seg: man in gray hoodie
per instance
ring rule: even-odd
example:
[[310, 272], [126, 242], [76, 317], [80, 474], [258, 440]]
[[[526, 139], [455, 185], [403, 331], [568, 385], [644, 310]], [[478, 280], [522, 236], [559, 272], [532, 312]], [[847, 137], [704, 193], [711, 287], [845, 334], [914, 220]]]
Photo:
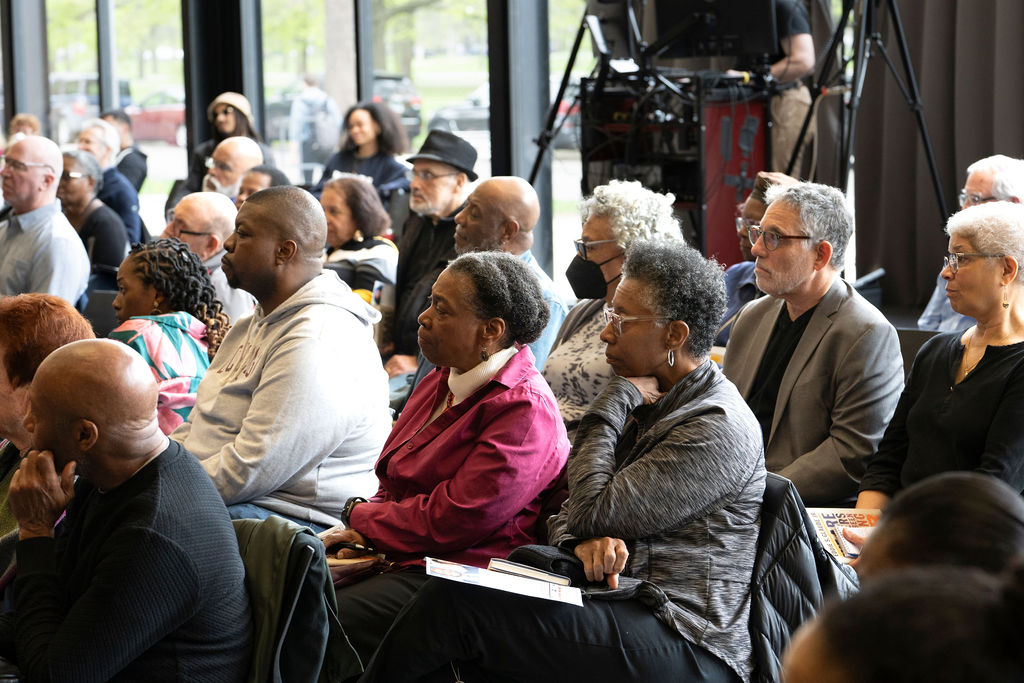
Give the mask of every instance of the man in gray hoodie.
[[242, 319], [229, 331], [198, 389], [196, 403], [188, 420], [171, 437], [195, 454], [213, 480], [234, 518], [284, 516], [319, 530], [337, 524], [344, 501], [353, 496], [371, 496], [378, 488], [372, 468], [391, 427], [386, 377], [372, 337], [372, 326], [380, 316], [332, 273], [322, 271], [320, 257], [326, 238], [326, 220], [318, 202], [303, 189], [282, 186], [267, 189], [250, 197], [238, 212], [233, 235], [226, 241], [222, 267], [230, 285], [250, 292], [259, 302], [252, 316]]

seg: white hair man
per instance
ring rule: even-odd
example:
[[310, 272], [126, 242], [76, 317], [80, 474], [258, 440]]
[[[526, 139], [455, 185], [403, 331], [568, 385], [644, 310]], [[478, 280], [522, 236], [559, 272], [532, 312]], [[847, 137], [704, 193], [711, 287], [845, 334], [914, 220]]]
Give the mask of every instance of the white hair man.
[[97, 118], [86, 121], [77, 138], [78, 149], [89, 152], [97, 159], [103, 172], [103, 181], [101, 191], [96, 195], [102, 202], [116, 212], [124, 224], [129, 243], [140, 242], [142, 226], [138, 211], [139, 201], [137, 192], [127, 178], [116, 169], [116, 157], [120, 150], [120, 136], [115, 128], [104, 120]]
[[207, 163], [208, 170], [203, 182], [203, 190], [221, 193], [233, 200], [238, 194], [242, 179], [246, 172], [263, 163], [263, 153], [257, 142], [248, 137], [236, 136], [225, 139], [217, 145]]
[[[959, 197], [960, 209], [994, 201], [1017, 203], [1024, 201], [1024, 161], [999, 154], [977, 160], [967, 168], [967, 178]], [[945, 292], [945, 281], [939, 273], [932, 295], [918, 322], [918, 328], [945, 332], [965, 330], [975, 323], [973, 319], [953, 311]]]
[[8, 205], [0, 214], [0, 295], [14, 295], [31, 292], [50, 293], [76, 304], [87, 288], [91, 267], [82, 240], [61, 211], [61, 204], [56, 198], [57, 187], [63, 168], [63, 158], [59, 148], [52, 140], [39, 136], [28, 136], [9, 146], [4, 156], [0, 175], [4, 199]]
[[874, 451], [894, 411], [903, 385], [902, 359], [895, 328], [839, 274], [853, 226], [853, 216], [841, 191], [824, 185], [801, 183], [771, 188], [760, 227], [750, 227], [757, 287], [767, 295], [748, 304], [737, 316], [726, 349], [724, 372], [735, 384], [761, 424], [767, 468], [793, 481], [807, 505], [834, 505], [854, 499], [866, 458]]

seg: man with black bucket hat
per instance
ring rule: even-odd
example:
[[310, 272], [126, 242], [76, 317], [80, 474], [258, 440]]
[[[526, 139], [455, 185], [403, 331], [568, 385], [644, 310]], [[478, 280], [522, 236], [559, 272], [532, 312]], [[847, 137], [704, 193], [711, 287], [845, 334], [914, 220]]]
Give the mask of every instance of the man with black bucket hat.
[[395, 313], [390, 337], [385, 339], [384, 353], [390, 356], [385, 365], [390, 378], [396, 378], [408, 375], [416, 370], [418, 316], [427, 306], [427, 299], [437, 277], [455, 255], [454, 238], [455, 226], [454, 217], [461, 209], [469, 193], [468, 184], [479, 177], [473, 170], [478, 154], [468, 142], [447, 131], [431, 130], [418, 153], [407, 158], [413, 164], [410, 173], [410, 217], [405, 223], [399, 245], [399, 257], [395, 290]]

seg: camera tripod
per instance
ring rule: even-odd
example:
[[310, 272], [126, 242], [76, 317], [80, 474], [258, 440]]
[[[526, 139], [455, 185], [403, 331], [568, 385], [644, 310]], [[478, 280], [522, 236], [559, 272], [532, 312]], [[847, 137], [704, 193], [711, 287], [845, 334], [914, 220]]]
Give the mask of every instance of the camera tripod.
[[[845, 83], [848, 60], [839, 60], [837, 55], [845, 51], [843, 39], [847, 25], [853, 23], [857, 29], [853, 48], [853, 77], [848, 99], [844, 102], [841, 126], [839, 188], [847, 188], [854, 155], [854, 144], [857, 115], [862, 99], [869, 61], [876, 53], [881, 55], [915, 117], [928, 164], [942, 222], [949, 215], [924, 115], [924, 108], [911, 62], [906, 39], [896, 0], [844, 0], [842, 14], [835, 31], [825, 47], [816, 79], [811, 90], [812, 104], [805, 118], [786, 172], [791, 175], [811, 122], [815, 114], [818, 98]], [[905, 78], [901, 78], [896, 66], [885, 46], [879, 24], [880, 13], [887, 10], [893, 29]]]

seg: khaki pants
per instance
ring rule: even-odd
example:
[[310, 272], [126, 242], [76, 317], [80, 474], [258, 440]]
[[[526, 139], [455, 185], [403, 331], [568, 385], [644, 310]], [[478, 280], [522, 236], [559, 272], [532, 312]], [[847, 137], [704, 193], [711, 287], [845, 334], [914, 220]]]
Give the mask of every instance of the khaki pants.
[[[772, 154], [770, 170], [784, 173], [797, 141], [804, 120], [811, 105], [811, 98], [808, 88], [801, 83], [798, 87], [790, 88], [779, 93], [771, 99], [770, 108], [773, 125], [771, 138]], [[800, 177], [804, 154], [815, 138], [815, 123], [812, 119], [792, 173], [796, 177]]]

